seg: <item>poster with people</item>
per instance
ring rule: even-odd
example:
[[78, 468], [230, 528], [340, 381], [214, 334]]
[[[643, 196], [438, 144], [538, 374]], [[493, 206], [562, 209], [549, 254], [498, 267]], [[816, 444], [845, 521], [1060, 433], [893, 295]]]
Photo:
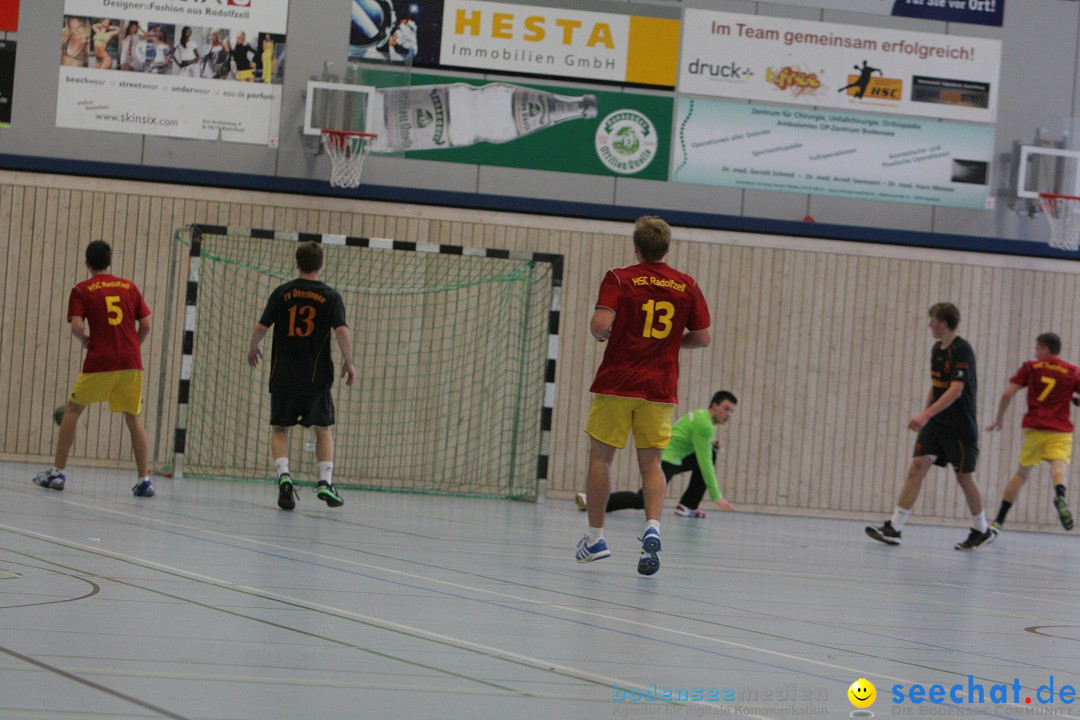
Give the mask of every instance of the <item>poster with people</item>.
[[128, 2], [123, 15], [118, 15], [109, 0], [67, 0], [60, 30], [60, 74], [56, 121], [59, 127], [259, 144], [276, 146], [286, 54], [287, 0], [266, 0], [257, 6], [237, 7], [198, 5], [170, 9], [153, 2]]

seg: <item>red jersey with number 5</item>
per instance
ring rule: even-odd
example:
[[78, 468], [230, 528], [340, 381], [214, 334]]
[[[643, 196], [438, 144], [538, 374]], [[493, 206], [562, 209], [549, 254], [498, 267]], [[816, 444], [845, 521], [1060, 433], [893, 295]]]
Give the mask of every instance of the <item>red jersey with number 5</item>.
[[1010, 379], [1011, 383], [1026, 387], [1028, 410], [1022, 421], [1022, 428], [1071, 433], [1075, 429], [1071, 417], [1071, 400], [1075, 392], [1080, 392], [1080, 368], [1056, 357], [1049, 357], [1045, 359], [1025, 362], [1014, 376]]
[[677, 403], [677, 387], [679, 371], [679, 352], [684, 331], [704, 330], [710, 327], [710, 313], [700, 289], [693, 278], [663, 263], [645, 263], [609, 270], [602, 281], [596, 307], [615, 311], [614, 322], [604, 355], [590, 391], [597, 394], [637, 398], [660, 403]]
[[85, 317], [90, 340], [82, 371], [88, 373], [138, 369], [143, 369], [136, 322], [152, 314], [137, 286], [129, 280], [106, 273], [99, 273], [77, 284], [70, 293], [67, 316], [69, 323], [73, 317]]

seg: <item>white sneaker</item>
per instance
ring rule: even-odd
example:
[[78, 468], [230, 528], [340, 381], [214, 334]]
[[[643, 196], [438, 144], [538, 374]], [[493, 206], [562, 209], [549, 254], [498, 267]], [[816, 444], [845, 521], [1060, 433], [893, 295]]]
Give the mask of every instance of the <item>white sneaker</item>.
[[580, 511], [587, 511], [586, 497], [586, 493], [577, 493], [575, 497], [575, 502], [577, 506]]

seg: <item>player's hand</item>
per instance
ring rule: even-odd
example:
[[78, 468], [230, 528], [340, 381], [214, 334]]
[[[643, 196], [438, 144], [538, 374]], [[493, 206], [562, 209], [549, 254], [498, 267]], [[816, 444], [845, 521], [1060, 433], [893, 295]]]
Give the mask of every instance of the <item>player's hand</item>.
[[262, 351], [258, 346], [250, 349], [247, 355], [248, 364], [254, 367], [258, 367], [262, 357]]
[[341, 377], [345, 378], [345, 385], [351, 387], [354, 383], [356, 374], [354, 365], [351, 363], [344, 363]]
[[927, 424], [927, 419], [921, 414], [909, 420], [908, 427], [909, 430], [917, 432], [921, 430]]
[[416, 55], [418, 48], [416, 24], [411, 20], [406, 20], [399, 24], [391, 39], [391, 44], [397, 47], [398, 51], [402, 54], [408, 57], [413, 57]]
[[737, 509], [732, 505], [724, 498], [719, 499], [715, 500], [716, 505], [722, 510], [727, 511], [737, 511]]
[[998, 431], [1002, 429], [1002, 421], [997, 420], [984, 428], [988, 431]]

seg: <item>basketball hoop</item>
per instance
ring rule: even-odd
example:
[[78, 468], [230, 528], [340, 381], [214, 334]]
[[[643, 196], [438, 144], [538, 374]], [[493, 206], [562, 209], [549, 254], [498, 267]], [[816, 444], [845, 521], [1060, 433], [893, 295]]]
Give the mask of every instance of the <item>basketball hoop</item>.
[[363, 162], [369, 151], [371, 144], [376, 138], [377, 134], [344, 130], [322, 129], [322, 145], [331, 159], [332, 167], [330, 182], [331, 187], [354, 188], [359, 185], [363, 167]]
[[1069, 251], [1075, 251], [1080, 250], [1080, 197], [1053, 193], [1039, 193], [1040, 204], [1051, 226], [1050, 246], [1054, 248]]

